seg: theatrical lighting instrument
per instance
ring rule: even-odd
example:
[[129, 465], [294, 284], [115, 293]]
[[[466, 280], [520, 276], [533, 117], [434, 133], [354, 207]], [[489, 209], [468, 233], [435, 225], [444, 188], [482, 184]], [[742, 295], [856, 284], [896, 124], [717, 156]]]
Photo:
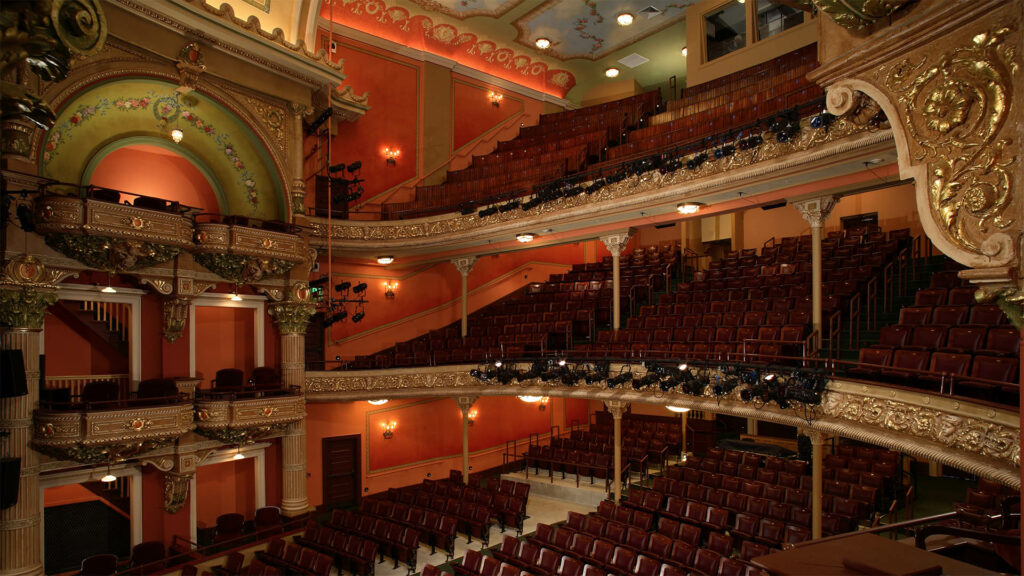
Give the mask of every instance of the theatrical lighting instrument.
[[349, 290], [351, 287], [351, 282], [345, 281], [335, 285], [335, 290], [339, 292], [343, 292]]
[[365, 312], [361, 310], [358, 310], [354, 315], [353, 313], [352, 319], [353, 323], [359, 323], [365, 316]]
[[834, 122], [835, 116], [825, 110], [821, 113], [811, 117], [810, 122], [811, 127], [816, 129], [827, 128]]
[[352, 292], [355, 294], [362, 294], [366, 291], [368, 286], [366, 282], [362, 282], [352, 287]]
[[599, 382], [608, 378], [610, 369], [610, 364], [607, 362], [601, 362], [593, 365], [590, 370], [585, 373], [584, 380], [588, 386], [597, 382]]
[[498, 207], [493, 205], [479, 211], [479, 217], [484, 218], [498, 213]]

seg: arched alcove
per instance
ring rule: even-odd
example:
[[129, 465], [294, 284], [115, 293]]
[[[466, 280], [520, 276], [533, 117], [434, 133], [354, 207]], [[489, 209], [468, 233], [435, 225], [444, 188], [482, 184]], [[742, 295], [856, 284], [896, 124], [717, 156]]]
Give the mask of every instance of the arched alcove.
[[197, 208], [206, 213], [221, 213], [226, 211], [226, 199], [223, 191], [216, 183], [209, 168], [185, 149], [151, 138], [130, 138], [113, 144], [102, 150], [90, 161], [83, 176], [83, 183], [176, 201], [184, 205]]
[[[119, 78], [94, 85], [66, 100], [59, 110], [56, 123], [43, 137], [39, 162], [41, 175], [67, 182], [89, 182], [93, 171], [105, 156], [129, 143], [161, 142], [166, 147], [171, 147], [202, 172], [214, 191], [222, 191], [217, 197], [220, 213], [237, 214], [264, 219], [283, 219], [288, 211], [281, 173], [263, 142], [243, 120], [215, 99], [198, 91], [178, 96], [175, 84], [151, 78]], [[181, 129], [184, 136], [180, 143], [172, 143], [170, 133], [173, 128]]]

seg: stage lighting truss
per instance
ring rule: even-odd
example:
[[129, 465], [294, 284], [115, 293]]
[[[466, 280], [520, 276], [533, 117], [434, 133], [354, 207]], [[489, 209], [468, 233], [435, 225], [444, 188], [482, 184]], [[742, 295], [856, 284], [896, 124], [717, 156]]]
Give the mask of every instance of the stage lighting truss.
[[[334, 291], [330, 297], [324, 295], [324, 290], [329, 281], [329, 276], [323, 276], [309, 282], [313, 298], [316, 303], [318, 313], [323, 315], [325, 327], [350, 319], [354, 323], [358, 323], [366, 316], [364, 307], [368, 302], [365, 298], [367, 286], [365, 282], [354, 285], [348, 281], [343, 281], [333, 286]], [[355, 305], [350, 316], [348, 305]]]
[[827, 387], [828, 377], [823, 372], [806, 368], [736, 363], [721, 363], [704, 360], [692, 361], [645, 361], [638, 365], [625, 361], [614, 371], [609, 360], [556, 358], [528, 360], [503, 359], [486, 362], [469, 372], [471, 376], [488, 385], [506, 385], [533, 381], [549, 386], [603, 386], [607, 388], [649, 392], [660, 398], [671, 393], [722, 400], [730, 397], [762, 408], [771, 403], [784, 410], [795, 409], [809, 424], [815, 417]]

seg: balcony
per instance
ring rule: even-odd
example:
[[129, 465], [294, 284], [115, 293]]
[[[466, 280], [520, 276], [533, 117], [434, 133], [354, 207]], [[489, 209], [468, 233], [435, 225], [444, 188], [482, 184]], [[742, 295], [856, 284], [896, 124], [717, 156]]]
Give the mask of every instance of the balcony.
[[136, 195], [130, 205], [127, 199], [121, 204], [123, 194], [113, 190], [90, 187], [75, 195], [63, 195], [47, 192], [35, 202], [35, 226], [51, 248], [90, 267], [121, 272], [142, 269], [166, 262], [193, 245], [193, 223], [188, 214], [193, 210], [174, 202]]
[[41, 408], [35, 411], [35, 435], [32, 441], [32, 447], [41, 453], [63, 460], [71, 460], [83, 463], [100, 463], [126, 459], [170, 444], [194, 428], [193, 406], [190, 400], [179, 394], [155, 397], [137, 397], [127, 400], [116, 399], [118, 385], [114, 382], [101, 382], [108, 385], [115, 399], [107, 400], [94, 400], [95, 396], [68, 397], [41, 401]]
[[305, 398], [296, 386], [288, 389], [221, 391], [215, 390], [197, 390], [195, 402], [196, 433], [229, 444], [247, 444], [265, 435], [282, 431], [288, 424], [302, 420], [305, 416]]
[[237, 216], [230, 216], [223, 219], [196, 223], [194, 254], [196, 261], [221, 277], [237, 284], [255, 282], [265, 278], [284, 275], [295, 265], [308, 259], [308, 247], [296, 228], [283, 222], [255, 220]]

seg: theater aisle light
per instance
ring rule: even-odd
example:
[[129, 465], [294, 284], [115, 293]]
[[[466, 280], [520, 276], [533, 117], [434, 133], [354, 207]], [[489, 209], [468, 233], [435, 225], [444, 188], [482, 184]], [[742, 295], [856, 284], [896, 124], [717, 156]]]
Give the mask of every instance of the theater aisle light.
[[394, 257], [389, 255], [377, 256], [377, 262], [382, 265], [386, 265], [390, 264], [394, 262]]
[[372, 405], [382, 405], [388, 403], [389, 399], [377, 399], [375, 400], [368, 400], [367, 402]]
[[393, 438], [395, 429], [397, 428], [397, 422], [393, 421], [384, 423], [380, 423], [383, 430], [383, 437], [385, 440], [389, 440]]
[[702, 203], [694, 202], [685, 202], [677, 205], [677, 211], [681, 214], [687, 215], [697, 213], [703, 205]]
[[525, 233], [520, 233], [516, 235], [516, 240], [521, 243], [527, 243], [532, 242], [535, 238], [535, 234], [531, 232]]
[[386, 162], [389, 166], [393, 166], [397, 164], [397, 159], [401, 153], [400, 149], [396, 148], [388, 147], [384, 147], [383, 152], [384, 157]]
[[605, 70], [605, 76], [609, 78], [614, 78], [618, 76], [620, 72], [618, 68], [612, 67], [610, 67]]
[[546, 38], [542, 37], [536, 39], [535, 42], [536, 47], [542, 50], [549, 48], [552, 42]]

